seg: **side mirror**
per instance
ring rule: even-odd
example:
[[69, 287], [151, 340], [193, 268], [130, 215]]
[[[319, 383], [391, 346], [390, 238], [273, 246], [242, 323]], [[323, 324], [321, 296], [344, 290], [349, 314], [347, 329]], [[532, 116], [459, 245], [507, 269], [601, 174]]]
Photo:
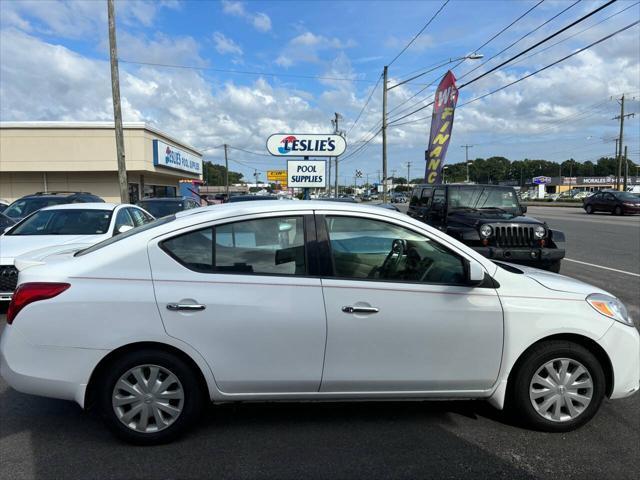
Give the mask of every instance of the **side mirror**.
[[467, 280], [469, 285], [476, 286], [482, 283], [485, 277], [485, 273], [484, 269], [481, 264], [472, 260], [468, 262], [468, 266], [467, 273], [468, 271], [468, 276]]
[[135, 227], [133, 227], [129, 225], [121, 225], [118, 229], [116, 233], [119, 234], [124, 233], [134, 228]]

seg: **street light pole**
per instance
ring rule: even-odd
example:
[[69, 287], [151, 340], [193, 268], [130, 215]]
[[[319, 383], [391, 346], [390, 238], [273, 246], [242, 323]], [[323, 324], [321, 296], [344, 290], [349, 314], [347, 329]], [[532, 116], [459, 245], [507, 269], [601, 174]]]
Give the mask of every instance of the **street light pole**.
[[228, 159], [228, 145], [224, 144], [225, 167], [225, 189], [226, 197], [228, 200], [229, 196], [229, 180]]
[[461, 148], [465, 148], [465, 152], [466, 172], [466, 183], [469, 183], [470, 179], [469, 178], [469, 165], [468, 150], [474, 146], [472, 145], [462, 145]]

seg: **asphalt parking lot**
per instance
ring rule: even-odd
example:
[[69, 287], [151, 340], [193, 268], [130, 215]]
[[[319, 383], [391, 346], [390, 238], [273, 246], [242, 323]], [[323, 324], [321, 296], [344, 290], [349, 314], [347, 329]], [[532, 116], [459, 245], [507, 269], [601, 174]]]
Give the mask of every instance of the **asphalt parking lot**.
[[[318, 404], [249, 404], [212, 407], [194, 432], [174, 444], [150, 448], [134, 447], [120, 443], [107, 432], [96, 415], [82, 412], [74, 403], [29, 396], [14, 392], [0, 379], [0, 478], [31, 478], [279, 478], [542, 478], [618, 479], [636, 478], [640, 467], [640, 395], [614, 402], [606, 401], [598, 416], [580, 430], [565, 434], [549, 434], [521, 429], [500, 413], [481, 402], [389, 402]], [[581, 209], [530, 207], [529, 214], [547, 221], [552, 227], [562, 229], [568, 237], [568, 256], [561, 273], [601, 286], [624, 300], [637, 322], [640, 317], [640, 217], [586, 216]]]

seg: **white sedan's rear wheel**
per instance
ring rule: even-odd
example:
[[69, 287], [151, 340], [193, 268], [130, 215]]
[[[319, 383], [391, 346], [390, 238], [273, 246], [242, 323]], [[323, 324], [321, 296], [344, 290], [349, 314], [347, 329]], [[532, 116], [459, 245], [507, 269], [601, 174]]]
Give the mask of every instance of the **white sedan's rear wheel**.
[[114, 433], [125, 441], [136, 444], [149, 445], [169, 442], [183, 433], [199, 415], [205, 403], [205, 397], [197, 373], [192, 366], [179, 356], [162, 350], [143, 350], [124, 354], [113, 362], [100, 380], [98, 402], [103, 418]]
[[527, 352], [511, 378], [513, 382], [510, 401], [519, 419], [523, 421], [529, 426], [541, 430], [555, 432], [569, 431], [581, 426], [590, 420], [597, 412], [605, 394], [606, 385], [604, 372], [597, 358], [583, 346], [572, 342], [555, 340], [539, 344]]

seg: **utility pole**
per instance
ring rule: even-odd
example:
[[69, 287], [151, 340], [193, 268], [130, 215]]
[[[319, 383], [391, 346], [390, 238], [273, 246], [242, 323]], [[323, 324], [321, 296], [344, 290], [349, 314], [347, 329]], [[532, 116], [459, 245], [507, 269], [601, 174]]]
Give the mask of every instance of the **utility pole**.
[[226, 197], [228, 200], [229, 196], [229, 180], [228, 159], [228, 145], [224, 144], [225, 169], [225, 189]]
[[469, 148], [473, 147], [473, 145], [462, 145], [461, 148], [465, 148], [465, 155], [466, 175], [466, 183], [469, 183], [470, 179], [469, 178], [469, 163], [468, 152]]
[[410, 183], [410, 169], [412, 162], [410, 161], [408, 162], [407, 163], [407, 187], [409, 187]]
[[258, 180], [259, 174], [257, 169], [254, 169], [254, 175], [253, 175], [255, 179], [256, 188], [258, 188]]
[[617, 165], [616, 186], [616, 190], [619, 190], [620, 184], [620, 179], [622, 175], [622, 147], [624, 144], [623, 138], [624, 128], [624, 117], [633, 117], [636, 113], [624, 114], [624, 104], [625, 98], [624, 94], [620, 98], [619, 103], [621, 107], [621, 111], [619, 116], [613, 117], [614, 120], [620, 120], [620, 128], [618, 141], [617, 156]]
[[[335, 160], [335, 196], [338, 197], [339, 195], [338, 168], [339, 156], [338, 158], [336, 155]], [[334, 120], [332, 120], [334, 127], [334, 133], [339, 135], [339, 124], [340, 114], [334, 111]]]
[[383, 84], [382, 121], [382, 153], [383, 197], [383, 203], [386, 203], [387, 197], [386, 183], [387, 177], [387, 139], [386, 135], [387, 125], [387, 95], [388, 85], [387, 81], [388, 75], [388, 66], [385, 65], [383, 72]]
[[120, 197], [122, 203], [129, 203], [128, 194], [128, 186], [125, 157], [121, 107], [119, 83], [119, 74], [117, 53], [115, 15], [114, 0], [108, 0], [107, 4], [108, 8], [108, 21], [110, 52], [111, 81], [112, 85], [112, 98], [114, 114], [114, 123], [116, 142], [116, 147], [118, 174]]

